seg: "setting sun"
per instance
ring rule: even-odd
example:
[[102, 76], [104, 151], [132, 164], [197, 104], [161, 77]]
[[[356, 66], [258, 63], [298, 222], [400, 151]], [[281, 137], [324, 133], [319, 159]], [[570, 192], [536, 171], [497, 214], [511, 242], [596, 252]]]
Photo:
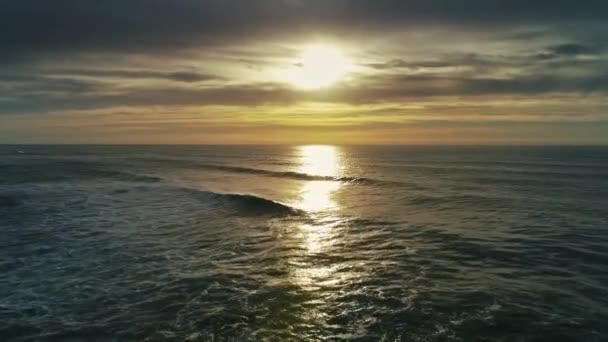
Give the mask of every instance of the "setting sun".
[[290, 82], [296, 86], [305, 89], [315, 89], [329, 86], [336, 82], [346, 74], [350, 70], [351, 63], [338, 48], [332, 46], [322, 45], [315, 45], [305, 48], [294, 66], [294, 70], [290, 75]]

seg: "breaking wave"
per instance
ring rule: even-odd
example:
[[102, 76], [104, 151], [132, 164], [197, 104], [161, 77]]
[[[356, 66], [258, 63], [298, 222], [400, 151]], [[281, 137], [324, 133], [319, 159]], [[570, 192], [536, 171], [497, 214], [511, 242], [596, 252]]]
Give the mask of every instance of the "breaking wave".
[[202, 200], [211, 202], [222, 207], [234, 209], [237, 214], [242, 215], [302, 215], [303, 211], [282, 203], [261, 197], [249, 194], [227, 193], [221, 193], [203, 190], [190, 189], [186, 189], [194, 196]]

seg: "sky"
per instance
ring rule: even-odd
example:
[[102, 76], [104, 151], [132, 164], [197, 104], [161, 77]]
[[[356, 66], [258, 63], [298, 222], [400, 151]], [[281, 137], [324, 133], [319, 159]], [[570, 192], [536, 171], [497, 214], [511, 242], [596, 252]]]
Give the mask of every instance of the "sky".
[[0, 11], [0, 143], [241, 144], [608, 144], [608, 1], [522, 0], [255, 0], [5, 0]]

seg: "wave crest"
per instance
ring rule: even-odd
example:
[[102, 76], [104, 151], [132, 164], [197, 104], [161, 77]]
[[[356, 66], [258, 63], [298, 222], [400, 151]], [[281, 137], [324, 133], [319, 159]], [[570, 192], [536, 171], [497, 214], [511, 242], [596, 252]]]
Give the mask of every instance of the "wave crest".
[[244, 167], [233, 166], [215, 165], [206, 164], [198, 166], [205, 168], [236, 173], [240, 173], [285, 178], [300, 180], [320, 181], [335, 181], [359, 184], [382, 184], [393, 183], [393, 182], [363, 177], [338, 177], [330, 176], [314, 175], [292, 171], [274, 171], [270, 170]]
[[214, 204], [226, 208], [234, 209], [237, 214], [242, 215], [300, 215], [304, 212], [300, 210], [285, 204], [261, 197], [249, 194], [225, 193], [221, 193], [201, 190], [189, 189], [189, 190], [193, 195], [206, 201], [210, 201]]

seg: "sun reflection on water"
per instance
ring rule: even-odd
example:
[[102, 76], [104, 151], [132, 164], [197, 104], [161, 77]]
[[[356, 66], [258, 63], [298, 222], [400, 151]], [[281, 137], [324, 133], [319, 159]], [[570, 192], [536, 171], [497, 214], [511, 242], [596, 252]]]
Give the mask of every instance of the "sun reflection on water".
[[[300, 166], [297, 171], [306, 174], [331, 178], [338, 176], [342, 168], [340, 151], [337, 147], [324, 145], [307, 145], [298, 148], [298, 154]], [[298, 206], [305, 210], [314, 211], [336, 209], [337, 206], [331, 195], [340, 188], [340, 183], [336, 181], [328, 179], [329, 180], [319, 180], [309, 181], [304, 184], [300, 193], [300, 199]]]
[[332, 317], [330, 313], [335, 305], [335, 300], [353, 283], [364, 276], [351, 262], [352, 254], [346, 242], [349, 230], [349, 221], [341, 215], [340, 201], [337, 195], [343, 184], [338, 178], [342, 177], [345, 166], [344, 152], [338, 147], [314, 145], [297, 147], [294, 152], [294, 160], [299, 166], [292, 171], [313, 176], [310, 180], [302, 182], [298, 191], [298, 197], [294, 205], [308, 212], [304, 220], [298, 220], [288, 229], [289, 233], [285, 238], [290, 247], [291, 252], [286, 260], [289, 267], [288, 282], [307, 293], [308, 298], [303, 305], [305, 309], [299, 315], [304, 324], [313, 325], [328, 324]]
[[333, 193], [340, 187], [340, 184], [332, 181], [309, 181], [302, 187], [299, 207], [308, 211], [316, 211], [334, 209], [337, 207], [335, 201], [331, 198]]
[[336, 177], [341, 168], [341, 157], [337, 147], [328, 145], [307, 145], [298, 147], [298, 153], [300, 160], [299, 172], [314, 175]]
[[333, 178], [338, 178], [342, 170], [342, 156], [338, 147], [322, 145], [299, 146], [295, 153], [299, 166], [297, 172], [315, 176], [325, 177], [328, 179], [305, 181], [299, 192], [298, 206], [316, 217], [316, 222], [312, 224], [306, 223], [299, 225], [296, 234], [303, 252], [294, 262], [290, 280], [303, 288], [311, 289], [331, 284], [339, 280], [335, 274], [337, 265], [325, 265], [317, 260], [319, 256], [333, 253], [333, 246], [336, 242], [337, 235], [335, 228], [336, 221], [334, 214], [338, 206], [333, 197], [336, 191], [341, 187], [341, 183]]

